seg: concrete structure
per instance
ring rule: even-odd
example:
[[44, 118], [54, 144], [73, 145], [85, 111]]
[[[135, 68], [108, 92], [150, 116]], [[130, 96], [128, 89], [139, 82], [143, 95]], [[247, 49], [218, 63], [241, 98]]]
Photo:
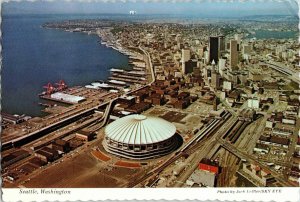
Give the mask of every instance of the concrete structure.
[[183, 74], [192, 73], [194, 68], [197, 68], [197, 61], [195, 60], [189, 60], [185, 62], [184, 61], [183, 67], [185, 68], [182, 68], [182, 72]]
[[215, 89], [220, 89], [221, 75], [218, 73], [214, 72], [213, 74], [212, 72], [211, 79], [211, 87], [213, 87]]
[[269, 153], [270, 147], [269, 149], [268, 145], [263, 144], [259, 143], [257, 143], [253, 150], [253, 151], [258, 152], [262, 154], [266, 154]]
[[182, 56], [181, 60], [182, 64], [182, 73], [185, 74], [186, 70], [186, 68], [185, 63], [191, 59], [191, 54], [189, 49], [182, 49]]
[[31, 118], [32, 117], [27, 116], [23, 114], [24, 115], [16, 115], [18, 114], [12, 115], [7, 113], [1, 112], [1, 114], [2, 120], [13, 124], [17, 124], [27, 120]]
[[77, 132], [75, 136], [77, 138], [84, 141], [92, 141], [90, 140], [94, 139], [95, 133], [88, 132], [86, 131], [81, 130]]
[[237, 42], [237, 44], [241, 44], [241, 38], [242, 38], [241, 34], [236, 34], [235, 33], [234, 38]]
[[219, 59], [221, 56], [221, 52], [225, 51], [225, 36], [221, 35], [223, 36], [219, 36], [219, 40], [218, 42], [219, 44], [218, 43], [219, 47]]
[[230, 40], [230, 66], [231, 70], [237, 70], [238, 58], [238, 52], [237, 41], [235, 40]]
[[194, 171], [187, 181], [192, 182], [198, 184], [202, 186], [211, 187], [215, 187], [216, 183], [216, 178], [220, 171], [219, 168], [218, 163], [215, 162], [209, 159], [203, 158], [200, 162], [197, 169]]
[[134, 114], [119, 119], [115, 121], [108, 125], [105, 129], [105, 138], [103, 142], [103, 146], [107, 152], [120, 156], [131, 159], [147, 159], [162, 156], [167, 154], [173, 151], [178, 146], [178, 142], [175, 135], [176, 131], [176, 127], [171, 123], [163, 119], [157, 117]]
[[196, 183], [197, 184], [204, 186], [211, 187], [215, 187], [216, 183], [216, 175], [213, 173], [208, 171], [200, 170], [195, 170], [192, 174], [187, 181], [188, 182], [193, 182], [192, 184]]
[[229, 91], [232, 90], [232, 83], [229, 81], [224, 81], [223, 84], [223, 88], [225, 91]]
[[222, 77], [224, 75], [224, 71], [226, 63], [226, 59], [220, 58], [219, 60], [218, 67], [218, 71]]
[[52, 149], [65, 153], [69, 151], [70, 151], [70, 147], [69, 142], [66, 141], [61, 139], [59, 139], [55, 140], [52, 144]]
[[256, 183], [259, 185], [267, 186], [276, 181], [275, 180], [275, 179], [268, 171], [264, 170], [260, 167], [256, 165], [248, 163], [243, 163], [243, 167], [242, 171], [243, 171], [253, 179], [255, 183]]
[[252, 99], [248, 99], [247, 104], [248, 107], [252, 109], [259, 109], [259, 100], [254, 98]]

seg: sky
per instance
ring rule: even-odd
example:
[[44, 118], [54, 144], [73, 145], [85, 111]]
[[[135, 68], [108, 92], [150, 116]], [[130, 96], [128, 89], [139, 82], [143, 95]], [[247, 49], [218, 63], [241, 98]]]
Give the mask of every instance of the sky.
[[199, 15], [211, 17], [214, 16], [225, 16], [229, 17], [253, 15], [298, 15], [298, 6], [295, 0], [35, 0], [25, 1], [20, 0], [16, 1], [12, 0], [5, 0], [2, 4], [2, 14], [18, 14], [22, 13], [41, 14], [41, 13], [50, 14], [76, 13], [83, 14], [105, 14], [109, 13], [116, 14], [128, 14], [130, 10], [135, 10], [139, 14], [182, 14]]

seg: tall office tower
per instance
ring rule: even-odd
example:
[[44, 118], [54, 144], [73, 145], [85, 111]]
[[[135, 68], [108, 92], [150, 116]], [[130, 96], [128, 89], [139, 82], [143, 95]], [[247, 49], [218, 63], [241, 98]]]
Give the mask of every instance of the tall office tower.
[[182, 73], [185, 74], [186, 70], [185, 62], [189, 61], [191, 57], [190, 50], [188, 49], [182, 49], [182, 55], [181, 59], [182, 65]]
[[220, 89], [220, 82], [221, 78], [220, 74], [216, 72], [212, 72], [211, 75], [211, 88], [212, 86], [215, 90]]
[[235, 40], [230, 40], [230, 66], [231, 70], [237, 70], [238, 58], [238, 52], [237, 41]]
[[184, 63], [185, 67], [185, 72], [183, 72], [183, 74], [192, 73], [194, 68], [197, 67], [197, 60], [188, 60], [188, 61]]
[[239, 51], [241, 48], [241, 41], [242, 35], [240, 34], [236, 34], [235, 33], [234, 38], [237, 42], [237, 47]]
[[219, 56], [219, 37], [210, 37], [209, 46], [209, 63], [210, 63], [214, 60], [217, 64]]
[[204, 64], [208, 64], [209, 62], [209, 53], [210, 52], [206, 51], [204, 53]]
[[239, 34], [235, 34], [234, 37], [238, 44], [242, 43], [241, 42], [241, 37], [243, 37]]
[[238, 44], [239, 43], [241, 42], [241, 34], [235, 34], [234, 37]]
[[218, 71], [222, 77], [224, 75], [224, 71], [226, 62], [226, 59], [220, 58], [219, 61], [218, 67]]
[[220, 37], [219, 35], [219, 45], [218, 43], [219, 47], [219, 59], [221, 56], [221, 52], [225, 51], [225, 36], [221, 35]]
[[204, 52], [203, 47], [200, 47], [198, 50], [198, 54], [199, 58], [202, 58], [204, 56]]

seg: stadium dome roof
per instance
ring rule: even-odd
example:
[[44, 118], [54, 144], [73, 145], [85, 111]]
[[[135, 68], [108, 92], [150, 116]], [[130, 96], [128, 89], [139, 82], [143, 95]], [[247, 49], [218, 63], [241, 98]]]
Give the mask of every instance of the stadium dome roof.
[[115, 141], [120, 142], [127, 144], [137, 145], [150, 144], [160, 142], [170, 138], [174, 135], [176, 131], [176, 127], [171, 123], [159, 117], [147, 116], [135, 114], [136, 115], [129, 115], [125, 117], [118, 119], [110, 124], [105, 128], [105, 133], [107, 137]]

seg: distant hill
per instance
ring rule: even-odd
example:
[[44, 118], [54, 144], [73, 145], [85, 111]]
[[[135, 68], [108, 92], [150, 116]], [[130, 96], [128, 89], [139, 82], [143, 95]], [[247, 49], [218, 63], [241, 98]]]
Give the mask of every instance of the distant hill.
[[297, 22], [299, 21], [298, 16], [290, 15], [250, 15], [248, 16], [244, 16], [240, 18], [239, 19], [239, 20], [248, 21], [262, 21], [267, 22], [271, 21], [284, 22], [288, 21], [289, 22], [293, 21]]

